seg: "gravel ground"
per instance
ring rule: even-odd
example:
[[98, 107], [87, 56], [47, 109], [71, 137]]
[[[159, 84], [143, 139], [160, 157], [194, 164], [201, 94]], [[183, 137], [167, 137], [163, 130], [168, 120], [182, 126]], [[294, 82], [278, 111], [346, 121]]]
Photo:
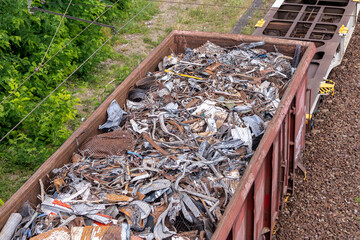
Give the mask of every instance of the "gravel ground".
[[334, 80], [336, 84], [334, 97], [327, 97], [319, 109], [311, 135], [307, 137], [304, 158], [304, 164], [307, 170], [307, 178], [304, 182], [302, 177], [297, 176], [297, 185], [295, 189], [295, 194], [289, 201], [279, 217], [278, 228], [276, 239], [360, 239], [360, 188], [360, 121], [359, 117], [360, 106], [360, 24], [359, 22], [341, 65], [331, 72], [329, 79]]

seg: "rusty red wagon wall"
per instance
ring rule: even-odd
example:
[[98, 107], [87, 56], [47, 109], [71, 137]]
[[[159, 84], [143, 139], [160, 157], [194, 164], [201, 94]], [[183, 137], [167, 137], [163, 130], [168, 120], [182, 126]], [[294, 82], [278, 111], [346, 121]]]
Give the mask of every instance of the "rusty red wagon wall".
[[274, 52], [274, 46], [285, 55], [293, 56], [297, 45], [302, 46], [301, 61], [282, 99], [279, 107], [273, 119], [269, 125], [237, 188], [212, 239], [258, 239], [263, 235], [271, 239], [270, 230], [274, 224], [284, 197], [293, 187], [293, 176], [304, 145], [305, 121], [305, 98], [308, 66], [315, 52], [315, 45], [312, 43], [254, 36], [184, 31], [173, 31], [124, 81], [99, 107], [69, 138], [0, 209], [0, 230], [4, 225], [10, 214], [17, 211], [27, 201], [34, 205], [39, 203], [37, 197], [40, 192], [39, 182], [40, 178], [47, 186], [48, 182], [47, 175], [55, 168], [61, 167], [65, 164], [70, 162], [72, 154], [77, 148], [77, 143], [82, 144], [86, 139], [99, 133], [98, 126], [107, 120], [106, 109], [114, 98], [123, 106], [129, 91], [140, 78], [150, 71], [154, 71], [163, 57], [173, 52], [177, 53], [184, 52], [186, 47], [195, 48], [200, 46], [208, 40], [223, 47], [237, 45], [244, 42], [250, 42], [265, 41], [263, 48]]

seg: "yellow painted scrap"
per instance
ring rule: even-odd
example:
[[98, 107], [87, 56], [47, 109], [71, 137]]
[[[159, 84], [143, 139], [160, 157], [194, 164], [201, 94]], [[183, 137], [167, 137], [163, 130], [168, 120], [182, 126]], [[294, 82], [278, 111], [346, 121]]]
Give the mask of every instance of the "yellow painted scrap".
[[179, 76], [185, 77], [192, 78], [200, 80], [203, 80], [203, 78], [198, 77], [184, 74], [180, 74], [169, 70], [163, 70], [167, 73], [172, 73]]

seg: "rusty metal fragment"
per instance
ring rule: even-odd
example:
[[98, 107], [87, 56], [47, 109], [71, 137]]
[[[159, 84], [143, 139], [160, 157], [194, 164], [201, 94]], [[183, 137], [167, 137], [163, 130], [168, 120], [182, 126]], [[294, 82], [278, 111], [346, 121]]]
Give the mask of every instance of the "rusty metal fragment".
[[95, 158], [106, 158], [107, 156], [118, 155], [122, 155], [127, 151], [131, 151], [134, 147], [135, 144], [133, 136], [130, 132], [121, 130], [119, 131], [111, 132], [98, 135], [91, 138], [86, 141], [80, 148], [80, 152], [86, 156], [91, 156]]
[[66, 227], [60, 227], [38, 235], [35, 237], [29, 239], [32, 240], [54, 240], [52, 239], [61, 240], [71, 240], [70, 235], [70, 230]]

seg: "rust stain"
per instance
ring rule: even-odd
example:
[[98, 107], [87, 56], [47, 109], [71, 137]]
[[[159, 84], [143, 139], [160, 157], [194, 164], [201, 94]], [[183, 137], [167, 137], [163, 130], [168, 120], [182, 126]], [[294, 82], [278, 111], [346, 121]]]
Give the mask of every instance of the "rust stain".
[[87, 227], [84, 227], [82, 232], [81, 239], [79, 240], [91, 240], [91, 238], [92, 228], [94, 227], [90, 226], [85, 226]]
[[60, 188], [64, 186], [65, 184], [65, 182], [63, 178], [61, 177], [62, 178], [58, 178], [54, 180], [54, 185], [56, 189], [57, 193], [60, 193]]
[[223, 64], [220, 63], [215, 63], [206, 68], [207, 71], [213, 72], [219, 67]]
[[145, 139], [147, 141], [157, 150], [162, 154], [165, 155], [169, 155], [169, 153], [154, 142], [150, 135], [147, 133], [143, 133], [143, 136]]
[[188, 109], [194, 106], [200, 99], [196, 98], [194, 99], [188, 103], [185, 107], [187, 108], [185, 109]]
[[110, 155], [119, 155], [124, 154], [127, 150], [133, 151], [135, 144], [135, 140], [131, 132], [120, 130], [121, 131], [116, 131], [97, 135], [90, 138], [80, 147], [80, 152], [87, 156], [93, 155], [93, 157], [98, 158], [105, 158]]
[[122, 227], [120, 226], [111, 226], [104, 235], [102, 239], [103, 240], [124, 240], [121, 237]]
[[110, 227], [108, 226], [95, 226], [94, 228], [93, 226], [92, 234], [91, 236], [92, 240], [101, 240]]
[[56, 228], [47, 232], [40, 234], [35, 237], [34, 237], [29, 240], [50, 240], [54, 239], [61, 240], [70, 240], [70, 231], [67, 227], [63, 226], [63, 227]]
[[81, 161], [82, 161], [82, 156], [78, 154], [74, 154], [72, 157], [72, 163], [77, 163]]
[[182, 134], [184, 131], [183, 127], [179, 125], [179, 124], [174, 121], [170, 120], [169, 123], [177, 127], [177, 128]]
[[106, 198], [108, 202], [114, 203], [119, 202], [127, 202], [132, 200], [134, 198], [129, 197], [125, 195], [111, 194], [106, 194]]
[[198, 118], [196, 119], [194, 119], [186, 120], [180, 123], [185, 124], [191, 124], [196, 122], [202, 119]]

